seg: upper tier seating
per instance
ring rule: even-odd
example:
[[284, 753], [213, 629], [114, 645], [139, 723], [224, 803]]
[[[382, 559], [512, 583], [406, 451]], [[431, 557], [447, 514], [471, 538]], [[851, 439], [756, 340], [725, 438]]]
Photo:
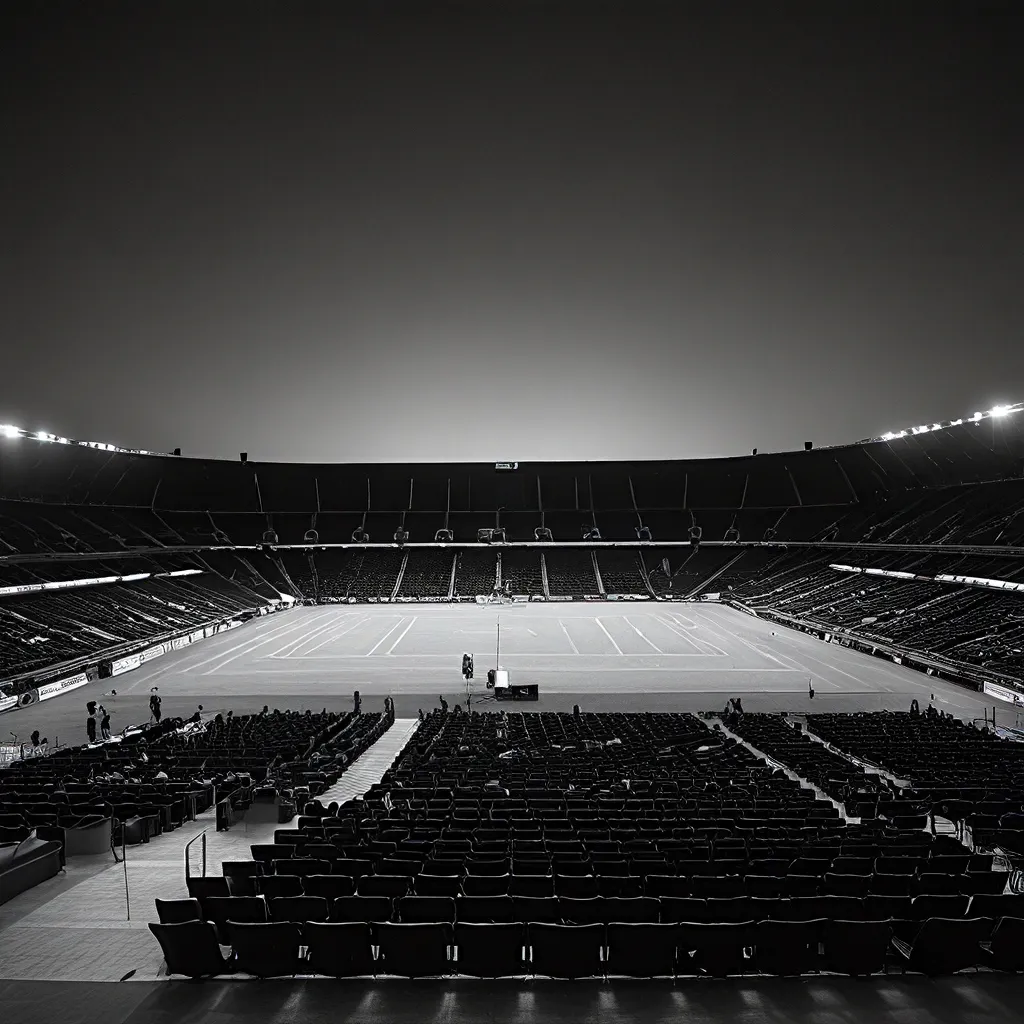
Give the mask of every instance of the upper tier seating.
[[409, 549], [406, 565], [398, 593], [398, 597], [408, 597], [417, 599], [447, 596], [451, 585], [453, 567], [456, 556], [453, 551], [446, 549]]
[[597, 554], [598, 565], [604, 590], [607, 594], [648, 594], [648, 589], [643, 576], [642, 565], [638, 552], [625, 549], [600, 549]]
[[547, 572], [548, 586], [550, 595], [580, 596], [597, 594], [599, 590], [594, 567], [592, 549], [545, 548], [543, 554]]
[[496, 551], [489, 549], [460, 549], [457, 554], [455, 595], [459, 597], [471, 597], [482, 594], [491, 594], [495, 588], [497, 576], [497, 564]]
[[267, 599], [238, 584], [211, 572], [199, 576], [148, 579], [129, 583], [109, 584], [19, 595], [0, 599], [0, 673], [10, 675], [98, 654], [130, 642], [139, 643], [174, 632], [186, 630], [266, 605]]
[[519, 595], [543, 595], [543, 579], [541, 567], [541, 553], [536, 549], [521, 549], [505, 548], [501, 550], [502, 585], [511, 584], [512, 593]]

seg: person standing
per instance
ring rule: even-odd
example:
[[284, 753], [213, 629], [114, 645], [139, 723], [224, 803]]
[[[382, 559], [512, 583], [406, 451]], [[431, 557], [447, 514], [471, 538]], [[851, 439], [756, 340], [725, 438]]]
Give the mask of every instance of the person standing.
[[109, 740], [111, 736], [110, 725], [110, 713], [101, 705], [99, 711], [101, 716], [100, 721], [101, 736], [104, 741]]
[[158, 725], [160, 723], [162, 714], [161, 709], [161, 698], [157, 693], [153, 692], [150, 698], [150, 706], [152, 719], [153, 723]]
[[97, 719], [96, 715], [97, 707], [95, 700], [87, 702], [87, 723], [86, 721], [88, 743], [92, 744], [96, 742], [96, 733]]

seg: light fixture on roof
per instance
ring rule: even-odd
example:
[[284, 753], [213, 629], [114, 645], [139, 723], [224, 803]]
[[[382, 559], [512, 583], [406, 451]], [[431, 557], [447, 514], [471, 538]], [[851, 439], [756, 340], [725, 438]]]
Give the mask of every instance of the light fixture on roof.
[[994, 417], [1001, 417], [1009, 414], [1012, 410], [1010, 406], [1006, 405], [995, 405], [989, 412], [990, 415]]
[[975, 412], [972, 418], [975, 422], [980, 421], [983, 417], [983, 413], [979, 412]]
[[20, 436], [21, 432], [18, 427], [8, 424], [0, 425], [0, 434], [8, 438], [16, 438]]

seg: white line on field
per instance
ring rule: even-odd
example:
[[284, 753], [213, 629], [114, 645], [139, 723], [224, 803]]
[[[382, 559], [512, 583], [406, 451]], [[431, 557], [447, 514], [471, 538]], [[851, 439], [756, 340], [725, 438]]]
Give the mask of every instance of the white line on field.
[[405, 619], [405, 615], [399, 617], [398, 621], [389, 629], [366, 655], [363, 656], [367, 657], [372, 656], [375, 652], [384, 642], [401, 624]]
[[603, 624], [600, 617], [595, 617], [595, 620], [600, 629], [604, 632], [613, 646], [620, 656], [623, 656], [623, 653], [606, 628]]
[[390, 656], [397, 646], [409, 631], [417, 620], [418, 616], [413, 616], [406, 627], [399, 635], [387, 652]]
[[558, 623], [565, 635], [567, 640], [575, 655], [579, 655], [579, 651], [572, 639], [564, 622], [559, 618]]
[[665, 653], [662, 651], [652, 642], [631, 622], [629, 618], [624, 616], [624, 621], [636, 632], [638, 636], [648, 644], [659, 654]]

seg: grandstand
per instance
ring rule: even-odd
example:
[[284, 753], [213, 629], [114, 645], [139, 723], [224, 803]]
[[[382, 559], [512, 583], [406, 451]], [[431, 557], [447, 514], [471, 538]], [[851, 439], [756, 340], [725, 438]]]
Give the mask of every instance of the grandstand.
[[[8, 429], [0, 437], [0, 711], [14, 742], [0, 777], [0, 928], [3, 978], [73, 983], [131, 980], [172, 991], [182, 977], [374, 978], [386, 1016], [412, 1013], [404, 977], [477, 978], [491, 1000], [517, 999], [511, 980], [584, 979], [636, 1007], [622, 979], [648, 978], [646, 1020], [694, 1001], [723, 999], [701, 979], [727, 976], [748, 989], [762, 978], [809, 974], [852, 1001], [843, 976], [872, 975], [880, 991], [902, 971], [935, 976], [966, 970], [996, 1018], [1005, 1008], [988, 984], [995, 972], [1022, 970], [1024, 789], [1018, 721], [1024, 641], [1024, 417], [1017, 408], [835, 448], [691, 462], [482, 465], [313, 466], [218, 462], [101, 447]], [[485, 669], [499, 666], [541, 692], [537, 705], [495, 705]], [[114, 720], [111, 741], [84, 746], [85, 701], [101, 702]], [[474, 653], [478, 679], [462, 678], [462, 653]], [[465, 1020], [483, 1010], [474, 993], [460, 1003]], [[150, 719], [152, 694], [162, 697], [163, 722]], [[326, 984], [344, 1010], [357, 997]], [[28, 739], [36, 729], [51, 741], [42, 753]], [[508, 603], [479, 603], [500, 590]]]

